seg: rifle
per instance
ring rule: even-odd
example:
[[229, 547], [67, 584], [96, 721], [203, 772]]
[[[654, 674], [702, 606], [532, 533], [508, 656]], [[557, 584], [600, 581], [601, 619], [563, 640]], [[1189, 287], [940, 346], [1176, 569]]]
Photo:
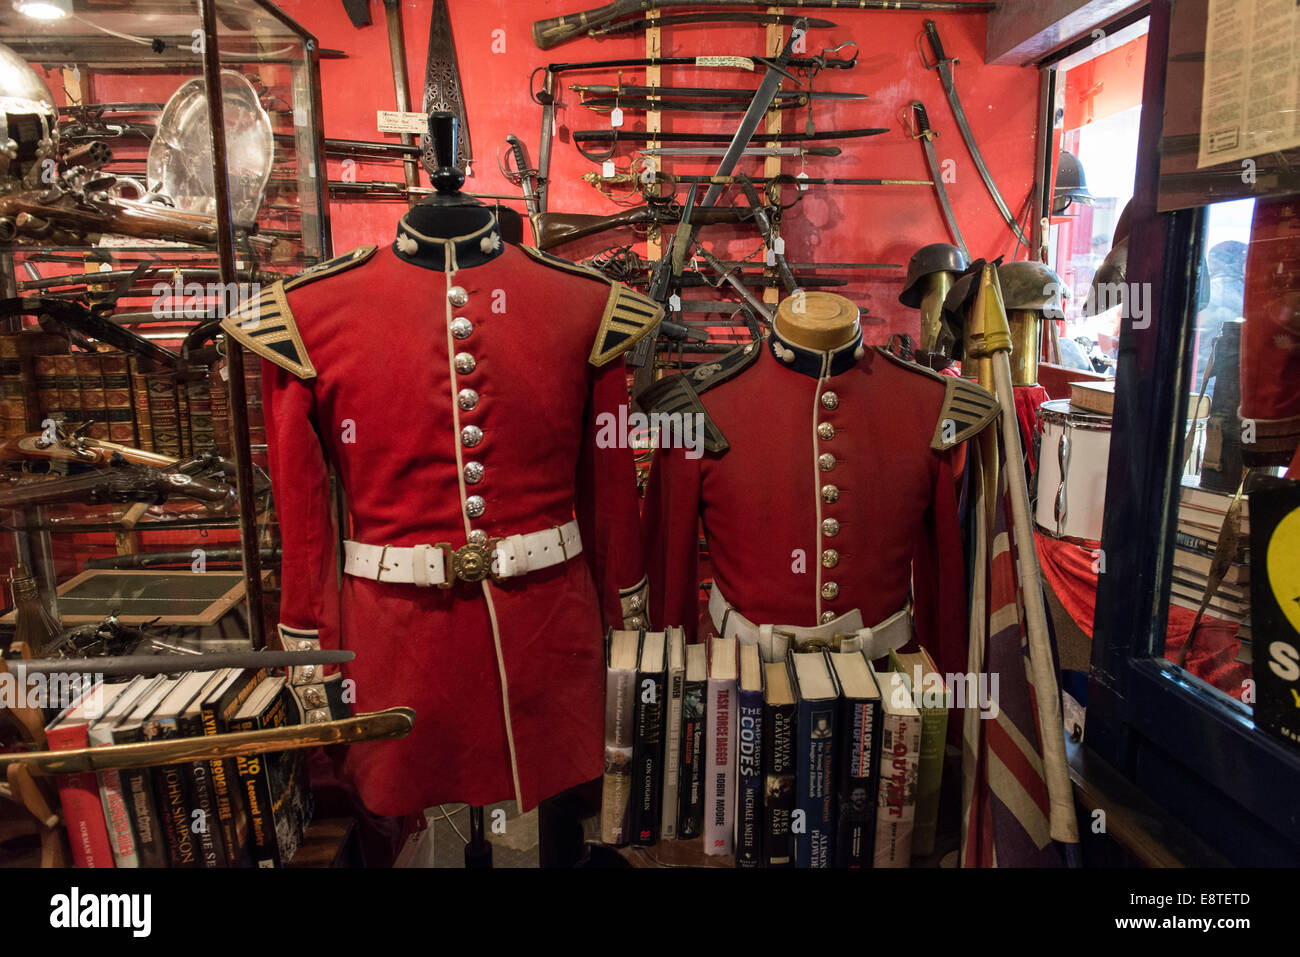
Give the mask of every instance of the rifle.
[[112, 301], [93, 309], [71, 300], [51, 297], [15, 297], [0, 301], [0, 318], [22, 315], [36, 315], [43, 331], [64, 337], [90, 351], [95, 351], [87, 340], [92, 339], [125, 351], [131, 352], [169, 367], [175, 367], [181, 363], [178, 355], [131, 331], [115, 324], [107, 317], [104, 305], [111, 309]]
[[159, 503], [174, 493], [205, 503], [212, 511], [231, 511], [237, 504], [236, 489], [225, 483], [186, 473], [179, 469], [166, 471], [146, 465], [123, 463], [83, 474], [54, 479], [15, 483], [0, 488], [0, 508], [15, 508], [27, 505], [43, 505], [76, 502], [94, 505], [129, 502]]
[[[535, 44], [542, 49], [548, 49], [604, 27], [614, 21], [649, 10], [700, 5], [698, 0], [615, 0], [607, 5], [578, 13], [535, 21], [532, 28]], [[826, 9], [899, 10], [945, 12], [980, 12], [994, 9], [994, 3], [976, 2], [952, 2], [948, 0], [798, 0], [800, 9]], [[707, 6], [753, 9], [767, 9], [767, 3], [753, 0], [709, 0]]]
[[[537, 248], [545, 250], [612, 229], [634, 226], [677, 224], [682, 214], [678, 208], [659, 205], [644, 205], [611, 215], [577, 214], [550, 212], [539, 213], [531, 217]], [[710, 225], [745, 222], [754, 217], [754, 210], [746, 207], [730, 206], [699, 207], [693, 212], [691, 222], [696, 225]]]

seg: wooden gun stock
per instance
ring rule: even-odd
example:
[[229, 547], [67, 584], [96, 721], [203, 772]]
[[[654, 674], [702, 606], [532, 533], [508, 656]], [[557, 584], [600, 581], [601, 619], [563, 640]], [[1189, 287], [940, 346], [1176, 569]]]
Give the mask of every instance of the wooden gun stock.
[[99, 210], [68, 202], [65, 197], [56, 198], [54, 202], [42, 202], [42, 195], [28, 192], [0, 196], [0, 241], [9, 241], [23, 235], [39, 237], [47, 230], [60, 229], [84, 237], [91, 234], [115, 233], [139, 238], [207, 245], [216, 243], [217, 225], [213, 218], [128, 200], [114, 199]]
[[617, 19], [651, 8], [654, 4], [633, 0], [615, 0], [605, 6], [571, 15], [535, 21], [532, 28], [535, 43], [541, 50], [549, 49], [580, 36], [592, 29], [605, 26]]
[[[572, 214], [553, 212], [541, 213], [531, 216], [537, 248], [545, 250], [612, 229], [630, 226], [654, 224], [666, 225], [678, 222], [680, 211], [661, 210], [648, 206], [640, 206], [623, 212], [606, 216], [591, 214]], [[711, 225], [744, 221], [753, 216], [753, 210], [745, 207], [720, 206], [706, 209], [697, 209], [692, 213], [691, 222], [696, 225]]]

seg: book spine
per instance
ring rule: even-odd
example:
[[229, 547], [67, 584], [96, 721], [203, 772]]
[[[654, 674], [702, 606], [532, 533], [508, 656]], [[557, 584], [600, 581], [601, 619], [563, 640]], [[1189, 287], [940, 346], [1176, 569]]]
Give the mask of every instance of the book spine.
[[636, 699], [632, 816], [633, 843], [643, 847], [658, 843], [661, 811], [661, 772], [663, 763], [664, 705], [665, 677], [663, 673], [640, 673], [638, 677], [639, 694]]
[[206, 374], [197, 374], [186, 385], [194, 455], [201, 454], [215, 449], [215, 439], [212, 395], [210, 382]]
[[[249, 811], [251, 836], [250, 849], [254, 866], [261, 868], [274, 868], [280, 866], [272, 807], [272, 796], [267, 763], [269, 754], [236, 757], [236, 766], [244, 798]], [[230, 731], [258, 730], [259, 724], [255, 719], [247, 718], [230, 722]]]
[[[216, 823], [219, 829], [222, 846], [226, 853], [226, 866], [236, 866], [242, 853], [242, 842], [238, 833], [236, 817], [242, 805], [238, 804], [239, 792], [230, 786], [235, 773], [233, 762], [228, 759], [213, 759], [208, 764]], [[216, 710], [214, 706], [204, 706], [201, 716], [203, 735], [213, 735], [219, 733]]]
[[707, 771], [706, 782], [706, 812], [704, 824], [705, 853], [709, 855], [730, 855], [734, 849], [736, 744], [736, 680], [718, 680], [711, 677], [708, 681], [707, 734], [704, 759]]
[[76, 357], [70, 354], [55, 355], [56, 376], [59, 394], [59, 405], [69, 423], [82, 422], [81, 403], [81, 394], [78, 381]]
[[668, 679], [665, 727], [665, 747], [663, 764], [663, 776], [661, 838], [666, 840], [677, 838], [682, 742], [682, 710], [684, 686], [684, 670], [669, 671]]
[[136, 427], [136, 446], [145, 451], [155, 451], [149, 404], [149, 387], [148, 378], [143, 368], [143, 361], [133, 355], [129, 360], [130, 392]]
[[[154, 780], [160, 818], [167, 845], [170, 862], [172, 867], [193, 868], [202, 866], [186, 793], [187, 787], [185, 774], [181, 765], [164, 765], [156, 770]], [[170, 739], [178, 736], [175, 721], [168, 719], [155, 722], [146, 722], [145, 739]]]
[[[75, 865], [81, 868], [110, 868], [115, 866], [106, 818], [96, 775], [90, 772], [58, 776], [58, 789]], [[47, 749], [52, 750], [68, 750], [88, 747], [89, 743], [86, 725], [82, 724], [65, 727], [56, 727], [47, 731]]]
[[604, 843], [614, 846], [622, 846], [631, 842], [632, 773], [634, 761], [633, 732], [635, 717], [634, 701], [636, 681], [636, 672], [629, 670], [606, 670], [606, 703], [604, 766], [602, 785], [601, 837]]
[[912, 856], [927, 856], [933, 853], [936, 842], [948, 719], [947, 707], [927, 707], [922, 710], [922, 720], [912, 852]]
[[126, 800], [123, 790], [120, 772], [114, 768], [99, 773], [101, 799], [108, 828], [115, 865], [119, 868], [136, 868], [140, 866]]
[[683, 839], [692, 839], [702, 836], [704, 815], [704, 750], [706, 734], [707, 711], [706, 682], [685, 682], [683, 695], [682, 742], [681, 755], [678, 836]]
[[[200, 761], [183, 766], [186, 778], [192, 826], [198, 848], [200, 865], [206, 868], [222, 868], [228, 866], [224, 844], [221, 840], [221, 831], [209, 761]], [[198, 715], [185, 719], [180, 730], [184, 737], [203, 736], [202, 722]]]
[[26, 433], [27, 405], [27, 393], [23, 381], [19, 342], [20, 334], [0, 335], [0, 438], [8, 438]]
[[175, 393], [177, 405], [177, 415], [182, 453], [180, 457], [189, 458], [194, 454], [192, 425], [187, 385], [182, 379], [177, 379], [175, 386]]
[[833, 829], [835, 700], [814, 702], [801, 700], [799, 707], [798, 746], [796, 769], [796, 813], [802, 813], [804, 829], [801, 833], [796, 827], [796, 865], [801, 868], [824, 868], [832, 866]]
[[56, 360], [56, 355], [40, 355], [35, 358], [35, 384], [37, 392], [37, 402], [40, 413], [40, 419], [35, 427], [39, 429], [44, 418], [55, 418], [64, 411], [61, 402]]
[[763, 860], [762, 836], [764, 827], [763, 802], [764, 779], [762, 754], [763, 732], [763, 691], [739, 691], [739, 705], [737, 727], [737, 754], [736, 867], [753, 868], [762, 866]]
[[136, 429], [132, 408], [129, 369], [126, 355], [119, 353], [100, 354], [106, 417], [109, 439], [120, 444], [132, 445], [136, 440]]
[[840, 724], [842, 747], [838, 788], [838, 809], [835, 865], [844, 868], [862, 868], [871, 866], [871, 856], [874, 835], [876, 792], [872, 785], [876, 782], [880, 736], [878, 732], [880, 721], [879, 701], [844, 700]]
[[230, 458], [232, 453], [229, 413], [230, 412], [228, 387], [224, 375], [226, 368], [224, 361], [214, 365], [210, 379], [210, 391], [214, 441], [219, 455]]
[[920, 743], [920, 720], [911, 715], [887, 715], [883, 723], [874, 860], [874, 867], [908, 867], [910, 863], [915, 807], [915, 792]]
[[793, 705], [768, 706], [765, 711], [763, 725], [763, 757], [765, 774], [763, 854], [765, 867], [795, 867], [795, 838], [792, 828], [792, 818], [795, 807], [796, 782], [795, 771], [795, 738], [796, 712]]
[[108, 425], [106, 419], [106, 405], [103, 380], [100, 364], [100, 356], [96, 353], [79, 353], [74, 357], [80, 398], [81, 422], [93, 422], [85, 434], [92, 438], [108, 439]]
[[[149, 768], [122, 769], [119, 773], [141, 868], [166, 867], [170, 861], [161, 822], [154, 796], [153, 775]], [[114, 733], [114, 744], [134, 743], [143, 739], [142, 729], [137, 726], [123, 732]]]
[[183, 454], [174, 376], [164, 373], [149, 373], [146, 377], [148, 389], [148, 406], [155, 452], [180, 458]]

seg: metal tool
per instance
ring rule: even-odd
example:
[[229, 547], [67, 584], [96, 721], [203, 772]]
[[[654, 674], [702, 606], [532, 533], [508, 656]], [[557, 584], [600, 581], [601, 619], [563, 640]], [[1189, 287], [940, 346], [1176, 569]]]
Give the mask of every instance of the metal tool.
[[[682, 132], [652, 132], [637, 130], [608, 129], [576, 131], [572, 134], [575, 145], [581, 154], [594, 162], [602, 162], [613, 157], [620, 143], [639, 144], [662, 142], [724, 143], [733, 138], [724, 133]], [[819, 131], [811, 136], [805, 133], [760, 133], [756, 128], [749, 133], [750, 137], [769, 142], [804, 142], [816, 140], [860, 138], [883, 134], [889, 131], [885, 128], [866, 128]], [[582, 143], [609, 143], [608, 153], [599, 154], [583, 148]], [[741, 143], [734, 159], [743, 155], [745, 143]]]

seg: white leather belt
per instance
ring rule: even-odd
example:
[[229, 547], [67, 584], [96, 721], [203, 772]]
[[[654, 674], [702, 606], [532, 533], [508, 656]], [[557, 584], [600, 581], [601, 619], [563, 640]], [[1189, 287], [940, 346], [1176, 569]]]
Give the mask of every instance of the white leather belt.
[[864, 627], [860, 611], [854, 609], [827, 623], [812, 627], [777, 625], [758, 625], [746, 618], [728, 603], [715, 582], [709, 598], [709, 612], [718, 634], [723, 637], [736, 638], [742, 644], [757, 644], [764, 660], [770, 662], [783, 661], [791, 644], [811, 640], [829, 643], [835, 635], [853, 635], [852, 639], [841, 639], [840, 651], [863, 650], [868, 659], [874, 660], [906, 644], [914, 636], [910, 604], [874, 626]]
[[577, 521], [572, 519], [567, 524], [531, 533], [489, 539], [483, 544], [470, 543], [455, 549], [448, 543], [407, 547], [368, 545], [348, 540], [344, 542], [345, 572], [358, 577], [389, 583], [410, 583], [424, 587], [435, 586], [448, 589], [456, 581], [477, 582], [489, 577], [495, 580], [516, 577], [565, 562], [581, 553], [582, 547]]

